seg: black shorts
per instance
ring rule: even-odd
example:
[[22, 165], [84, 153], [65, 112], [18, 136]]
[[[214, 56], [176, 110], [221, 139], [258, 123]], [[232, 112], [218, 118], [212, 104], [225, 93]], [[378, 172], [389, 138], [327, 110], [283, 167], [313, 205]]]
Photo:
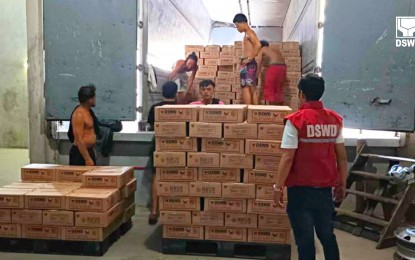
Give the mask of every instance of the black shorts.
[[[69, 157], [69, 165], [75, 165], [82, 166], [86, 165], [85, 160], [79, 150], [77, 146], [73, 145], [70, 150]], [[89, 154], [94, 163], [95, 166], [96, 164], [96, 158], [94, 149], [91, 147], [92, 148], [87, 148]]]

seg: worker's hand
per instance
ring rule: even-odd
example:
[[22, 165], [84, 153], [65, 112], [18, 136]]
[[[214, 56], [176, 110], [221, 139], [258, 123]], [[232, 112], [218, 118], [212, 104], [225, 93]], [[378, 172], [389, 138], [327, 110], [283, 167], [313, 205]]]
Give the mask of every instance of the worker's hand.
[[343, 201], [346, 195], [346, 189], [345, 185], [339, 185], [335, 187], [334, 192], [334, 200], [335, 202], [339, 202]]
[[283, 202], [283, 193], [282, 191], [278, 191], [274, 190], [274, 207], [285, 208], [285, 206]]
[[85, 161], [86, 165], [87, 166], [95, 166], [94, 161], [92, 159], [88, 159]]

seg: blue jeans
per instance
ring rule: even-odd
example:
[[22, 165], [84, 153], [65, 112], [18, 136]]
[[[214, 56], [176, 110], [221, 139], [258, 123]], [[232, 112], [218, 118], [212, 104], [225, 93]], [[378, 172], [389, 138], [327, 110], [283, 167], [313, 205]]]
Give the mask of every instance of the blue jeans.
[[340, 259], [338, 245], [334, 234], [332, 221], [334, 210], [332, 188], [295, 187], [290, 187], [288, 190], [288, 198], [287, 211], [294, 234], [298, 250], [298, 254], [299, 260], [315, 260], [314, 228], [323, 247], [326, 260], [336, 260]]

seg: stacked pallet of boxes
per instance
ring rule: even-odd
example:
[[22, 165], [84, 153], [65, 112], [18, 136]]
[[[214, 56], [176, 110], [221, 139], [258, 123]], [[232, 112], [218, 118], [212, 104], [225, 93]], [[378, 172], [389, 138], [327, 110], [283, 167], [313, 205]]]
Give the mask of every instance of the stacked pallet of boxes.
[[115, 230], [128, 221], [135, 213], [134, 198], [134, 193], [136, 189], [133, 168], [127, 167], [100, 167], [66, 166], [38, 164], [32, 164], [21, 168], [21, 176], [22, 182], [17, 182], [0, 188], [0, 237], [6, 237], [32, 239], [90, 241], [102, 241]]
[[286, 107], [270, 107], [235, 105], [179, 106], [168, 105], [156, 108], [155, 132], [156, 136], [156, 149], [154, 160], [157, 170], [158, 190], [160, 210], [160, 222], [163, 226], [163, 239], [186, 239], [262, 243], [288, 243], [290, 228], [284, 210], [273, 207], [272, 194], [272, 184], [275, 183], [280, 152], [279, 147], [281, 137], [282, 119], [291, 110]]

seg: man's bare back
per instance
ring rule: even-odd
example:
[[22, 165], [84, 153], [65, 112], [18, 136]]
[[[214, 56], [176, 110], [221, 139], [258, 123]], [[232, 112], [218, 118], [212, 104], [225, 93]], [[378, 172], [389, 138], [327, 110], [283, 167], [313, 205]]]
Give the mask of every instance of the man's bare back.
[[248, 57], [254, 58], [257, 56], [259, 49], [256, 49], [254, 46], [254, 42], [259, 42], [258, 38], [257, 38], [256, 34], [252, 29], [248, 29], [245, 33], [245, 35], [243, 41], [243, 57], [246, 58], [250, 58]]
[[79, 106], [75, 111], [72, 118], [72, 122], [74, 135], [75, 139], [75, 143], [79, 146], [80, 138], [81, 138], [83, 143], [87, 147], [93, 147], [96, 142], [96, 137], [94, 127], [94, 122], [89, 110], [81, 106]]
[[272, 50], [272, 49], [268, 47], [269, 48], [262, 48], [259, 54], [259, 55], [263, 55], [269, 58], [270, 60], [270, 64], [285, 64], [285, 62], [281, 53], [277, 50]]

